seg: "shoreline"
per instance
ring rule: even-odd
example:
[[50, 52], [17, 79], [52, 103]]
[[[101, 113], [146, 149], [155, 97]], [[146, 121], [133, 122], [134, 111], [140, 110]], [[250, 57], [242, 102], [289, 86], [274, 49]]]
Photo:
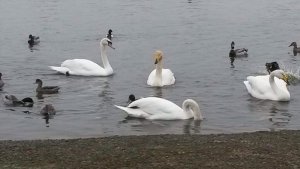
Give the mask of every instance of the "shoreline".
[[275, 132], [261, 131], [250, 133], [228, 134], [192, 135], [154, 135], [132, 136], [118, 136], [95, 138], [69, 139], [55, 140], [26, 140], [22, 141], [0, 140], [0, 168], [40, 168], [44, 169], [57, 168], [226, 168], [290, 168], [295, 169], [300, 168], [300, 131], [296, 130], [285, 130]]

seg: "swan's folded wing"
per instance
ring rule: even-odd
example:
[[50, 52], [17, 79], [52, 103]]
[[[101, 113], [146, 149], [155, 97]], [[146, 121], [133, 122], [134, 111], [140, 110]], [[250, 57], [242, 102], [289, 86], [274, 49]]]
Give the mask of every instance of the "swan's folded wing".
[[69, 71], [71, 70], [65, 67], [59, 67], [53, 66], [49, 66], [49, 68], [63, 74], [66, 74], [67, 71], [71, 72]]
[[155, 74], [156, 70], [154, 69], [149, 75], [148, 77], [147, 84], [152, 86], [154, 84]]
[[70, 60], [67, 60], [62, 63], [61, 66], [62, 67], [68, 68], [70, 70], [70, 74], [79, 75], [89, 76], [90, 74], [97, 75], [102, 75], [104, 71], [105, 72], [106, 72], [102, 67], [95, 63], [89, 60], [85, 59], [74, 59]]
[[154, 97], [146, 97], [148, 98], [143, 98], [135, 101], [128, 105], [128, 107], [137, 107], [144, 112], [150, 115], [165, 114], [181, 113], [182, 111], [182, 109], [180, 107], [173, 103], [165, 99]]
[[136, 108], [132, 108], [126, 107], [116, 105], [114, 106], [124, 111], [129, 115], [127, 116], [138, 118], [148, 118], [149, 115], [141, 110], [141, 109]]
[[260, 95], [265, 93], [269, 91], [271, 88], [269, 81], [269, 75], [265, 75], [267, 76], [248, 76], [247, 78], [247, 82], [248, 80], [251, 90], [251, 91], [248, 92], [252, 94], [254, 94], [255, 93]]
[[169, 69], [163, 69], [162, 73], [163, 85], [170, 85], [175, 83], [175, 78], [173, 72]]

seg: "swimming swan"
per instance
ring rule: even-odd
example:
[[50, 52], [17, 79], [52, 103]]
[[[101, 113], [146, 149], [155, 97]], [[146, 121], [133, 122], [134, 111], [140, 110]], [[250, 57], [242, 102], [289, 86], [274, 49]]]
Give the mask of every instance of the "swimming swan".
[[198, 105], [194, 100], [190, 99], [185, 100], [182, 105], [182, 108], [181, 108], [172, 102], [165, 99], [160, 98], [156, 97], [149, 97], [145, 98], [142, 98], [135, 101], [130, 104], [126, 107], [125, 107], [114, 105], [118, 108], [124, 111], [131, 117], [148, 119], [149, 120], [172, 120], [187, 119], [194, 118], [194, 120], [203, 120], [203, 118], [202, 114]]
[[247, 81], [244, 81], [244, 83], [250, 95], [251, 95], [256, 98], [265, 100], [284, 101], [289, 101], [290, 99], [290, 94], [287, 88], [288, 78], [286, 74], [285, 74], [283, 70], [274, 70], [270, 75], [260, 76], [249, 76], [247, 77]]
[[154, 53], [154, 56], [156, 68], [150, 74], [148, 78], [147, 83], [148, 85], [153, 86], [161, 87], [165, 85], [171, 85], [175, 83], [175, 78], [173, 72], [169, 69], [163, 69], [162, 62], [163, 55], [162, 51], [158, 50]]
[[61, 65], [61, 67], [49, 66], [51, 69], [56, 71], [60, 73], [66, 74], [67, 71], [69, 75], [92, 76], [108, 76], [113, 74], [113, 70], [110, 64], [109, 63], [106, 53], [106, 46], [108, 46], [114, 49], [114, 47], [112, 47], [112, 42], [108, 38], [104, 38], [100, 41], [101, 55], [101, 56], [104, 68], [103, 68], [97, 64], [89, 60], [85, 59], [76, 59], [68, 60], [64, 61]]

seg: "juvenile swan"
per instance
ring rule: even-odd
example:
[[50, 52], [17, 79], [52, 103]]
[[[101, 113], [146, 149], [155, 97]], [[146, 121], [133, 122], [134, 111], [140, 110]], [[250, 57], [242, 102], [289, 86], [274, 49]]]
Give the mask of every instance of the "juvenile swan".
[[101, 55], [101, 56], [103, 64], [103, 68], [97, 64], [89, 60], [85, 59], [76, 59], [68, 60], [64, 61], [61, 65], [61, 67], [49, 66], [52, 70], [54, 70], [60, 73], [66, 74], [67, 71], [69, 75], [92, 76], [108, 76], [113, 74], [113, 70], [110, 64], [109, 63], [106, 53], [106, 46], [108, 46], [114, 49], [112, 46], [112, 42], [108, 38], [104, 38], [100, 41]]
[[244, 83], [250, 95], [251, 95], [256, 98], [265, 100], [284, 101], [289, 101], [290, 99], [290, 94], [287, 88], [288, 78], [286, 74], [285, 74], [283, 70], [274, 70], [270, 75], [260, 76], [249, 76], [247, 77], [247, 81], [244, 81]]
[[132, 102], [126, 107], [125, 107], [114, 105], [118, 108], [124, 111], [131, 117], [148, 119], [149, 120], [175, 120], [188, 119], [192, 118], [195, 120], [203, 120], [203, 117], [198, 104], [193, 100], [192, 99], [188, 99], [184, 101], [181, 108], [172, 102], [168, 100], [156, 97], [149, 97], [145, 98], [142, 98]]
[[175, 78], [173, 72], [169, 69], [163, 69], [162, 58], [163, 60], [163, 55], [162, 51], [158, 50], [154, 53], [154, 56], [156, 68], [150, 74], [147, 81], [147, 84], [151, 86], [161, 87], [167, 85], [171, 85], [175, 83]]

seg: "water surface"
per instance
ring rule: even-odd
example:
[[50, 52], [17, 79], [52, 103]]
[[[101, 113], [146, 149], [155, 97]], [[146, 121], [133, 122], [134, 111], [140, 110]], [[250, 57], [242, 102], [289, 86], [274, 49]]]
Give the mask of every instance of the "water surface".
[[[300, 129], [300, 89], [299, 85], [289, 86], [291, 101], [287, 103], [257, 100], [249, 96], [243, 83], [247, 76], [265, 73], [264, 66], [266, 62], [277, 61], [280, 65], [295, 71], [299, 68], [300, 58], [292, 55], [292, 49], [287, 46], [293, 41], [300, 43], [300, 22], [300, 5], [297, 0], [255, 0], [251, 1], [243, 0], [222, 1], [188, 0], [165, 1], [129, 0], [103, 1], [91, 0], [87, 2], [78, 0], [21, 0], [1, 0], [0, 13], [1, 27], [0, 54], [1, 60], [0, 67], [6, 87], [0, 94], [13, 94], [20, 98], [29, 96], [34, 98], [35, 104], [33, 108], [13, 108], [5, 106], [0, 101], [0, 139], [34, 139], [59, 138], [98, 137], [116, 135], [181, 134], [185, 133], [196, 134], [249, 132], [263, 130]], [[132, 119], [125, 119], [126, 115], [113, 105], [126, 105], [127, 99], [131, 92], [138, 97], [157, 96], [168, 99], [179, 105], [187, 98], [192, 98], [198, 102], [206, 119], [200, 123], [192, 121], [152, 121]], [[99, 42], [106, 34], [112, 28], [114, 36], [113, 43], [117, 50], [108, 49], [109, 60], [116, 74], [110, 77], [80, 77], [59, 75], [49, 69], [50, 65], [59, 65], [64, 60], [74, 58], [85, 58], [101, 64]], [[147, 77], [154, 67], [152, 53], [160, 48], [165, 54], [164, 67], [171, 69], [176, 76], [176, 85], [159, 89], [146, 86]], [[40, 99], [35, 97], [35, 78], [41, 78], [46, 85], [57, 85], [61, 87], [60, 93]], [[233, 39], [238, 47], [245, 47], [249, 49], [249, 57], [235, 60], [235, 68], [231, 68], [228, 53]], [[39, 114], [40, 109], [47, 103], [52, 103], [57, 110], [57, 115], [47, 123]], [[29, 50], [27, 40], [29, 34], [41, 36], [41, 44]], [[32, 112], [28, 114], [21, 112], [26, 110]]]

